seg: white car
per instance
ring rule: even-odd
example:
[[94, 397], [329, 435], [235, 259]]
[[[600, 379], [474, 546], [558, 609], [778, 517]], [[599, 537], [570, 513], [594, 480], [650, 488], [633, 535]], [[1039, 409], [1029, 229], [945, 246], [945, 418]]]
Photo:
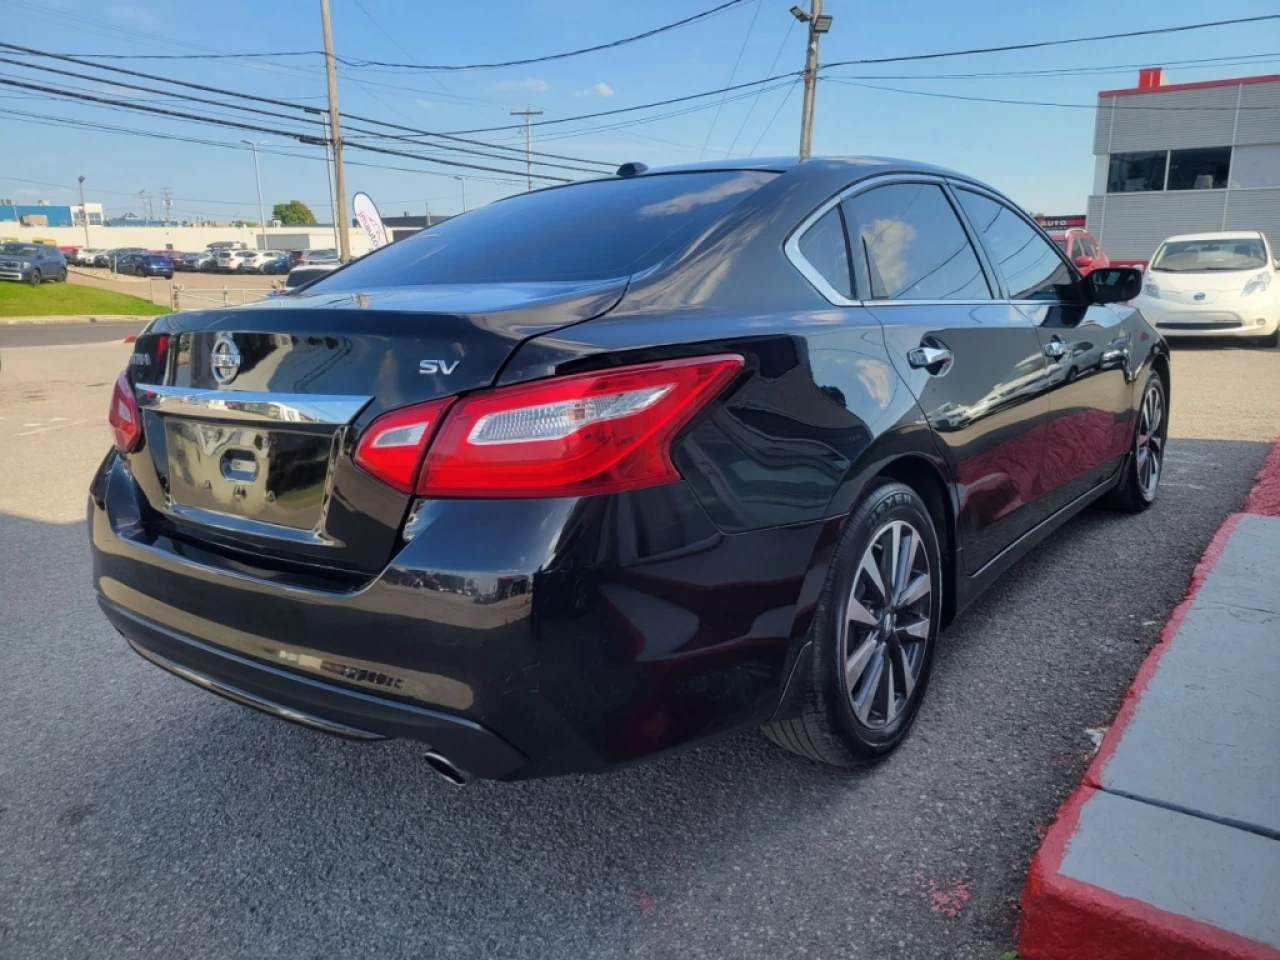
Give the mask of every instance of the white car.
[[264, 251], [244, 251], [239, 261], [238, 272], [251, 273], [261, 272], [263, 266], [278, 259], [289, 256], [286, 251], [266, 250]]
[[224, 248], [217, 250], [215, 255], [216, 271], [220, 273], [231, 273], [238, 272], [239, 267], [245, 257], [253, 256], [254, 251], [243, 249], [231, 249]]
[[1280, 279], [1274, 252], [1266, 236], [1256, 231], [1240, 231], [1171, 236], [1160, 245], [1147, 271], [1142, 293], [1134, 302], [1146, 319], [1167, 337], [1241, 337], [1255, 339], [1270, 347], [1280, 343]]
[[83, 265], [92, 266], [95, 258], [99, 255], [107, 253], [106, 248], [94, 248], [82, 247], [66, 258], [71, 262], [78, 265]]

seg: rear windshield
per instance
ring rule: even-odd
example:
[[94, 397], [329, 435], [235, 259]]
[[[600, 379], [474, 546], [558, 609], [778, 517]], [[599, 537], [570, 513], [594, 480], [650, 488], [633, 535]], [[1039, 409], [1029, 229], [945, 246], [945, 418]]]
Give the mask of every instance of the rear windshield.
[[1233, 238], [1231, 239], [1172, 241], [1163, 244], [1152, 263], [1151, 269], [1166, 272], [1208, 272], [1249, 270], [1267, 266], [1265, 249], [1261, 238]]
[[384, 248], [316, 285], [317, 293], [425, 284], [524, 282], [621, 278], [650, 267], [691, 243], [697, 235], [777, 174], [759, 171], [710, 171], [594, 181], [511, 197], [451, 219]]

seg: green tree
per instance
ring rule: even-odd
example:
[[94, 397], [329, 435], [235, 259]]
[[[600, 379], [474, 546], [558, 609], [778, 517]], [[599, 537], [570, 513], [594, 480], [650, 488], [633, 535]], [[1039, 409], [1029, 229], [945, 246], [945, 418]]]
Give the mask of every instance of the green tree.
[[278, 203], [273, 206], [272, 218], [278, 220], [285, 226], [313, 225], [317, 222], [313, 213], [305, 204], [298, 200], [291, 200], [286, 203]]

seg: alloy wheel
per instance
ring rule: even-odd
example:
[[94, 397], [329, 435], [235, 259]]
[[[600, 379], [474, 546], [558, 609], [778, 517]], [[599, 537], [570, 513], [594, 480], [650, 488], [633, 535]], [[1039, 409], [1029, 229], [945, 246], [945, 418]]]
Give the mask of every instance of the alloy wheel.
[[1161, 474], [1163, 449], [1165, 441], [1164, 431], [1164, 399], [1158, 381], [1153, 380], [1148, 386], [1140, 409], [1138, 433], [1136, 444], [1136, 468], [1139, 488], [1145, 500], [1149, 502], [1155, 499]]
[[919, 531], [907, 521], [895, 520], [883, 524], [871, 538], [855, 573], [846, 608], [840, 646], [845, 685], [853, 712], [860, 723], [873, 730], [888, 727], [901, 715], [918, 681], [925, 662], [932, 620], [932, 583], [928, 552]]

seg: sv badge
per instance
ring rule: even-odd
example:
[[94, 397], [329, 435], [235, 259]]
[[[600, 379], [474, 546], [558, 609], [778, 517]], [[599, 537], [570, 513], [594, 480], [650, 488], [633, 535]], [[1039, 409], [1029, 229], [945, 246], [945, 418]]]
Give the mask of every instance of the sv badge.
[[457, 360], [451, 362], [440, 360], [422, 360], [419, 365], [419, 372], [423, 374], [436, 374], [451, 375], [461, 362]]

